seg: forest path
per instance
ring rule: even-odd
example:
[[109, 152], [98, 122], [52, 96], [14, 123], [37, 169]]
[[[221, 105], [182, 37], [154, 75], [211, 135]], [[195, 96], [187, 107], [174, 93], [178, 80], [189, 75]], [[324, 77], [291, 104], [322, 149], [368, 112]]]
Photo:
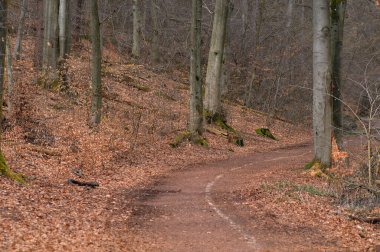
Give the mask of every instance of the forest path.
[[203, 165], [199, 165], [176, 171], [162, 179], [151, 188], [139, 191], [140, 198], [135, 202], [133, 215], [131, 219], [132, 232], [130, 251], [290, 251], [307, 249], [323, 240], [318, 234], [318, 230], [293, 230], [289, 233], [285, 227], [278, 228], [268, 215], [268, 220], [264, 219], [257, 220], [252, 209], [240, 203], [238, 199], [234, 199], [232, 188], [254, 183], [262, 183], [277, 171], [276, 165], [281, 164], [282, 169], [291, 169], [295, 167], [301, 167], [312, 158], [311, 145], [300, 145], [263, 153], [259, 153]]

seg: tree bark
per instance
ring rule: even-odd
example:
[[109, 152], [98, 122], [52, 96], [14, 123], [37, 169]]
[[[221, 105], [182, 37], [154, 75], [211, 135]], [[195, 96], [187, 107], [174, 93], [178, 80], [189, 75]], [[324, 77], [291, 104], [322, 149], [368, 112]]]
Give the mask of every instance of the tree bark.
[[24, 31], [25, 18], [27, 10], [27, 0], [22, 0], [20, 8], [20, 15], [17, 33], [16, 43], [14, 51], [14, 58], [19, 61], [22, 48], [22, 39]]
[[69, 51], [69, 26], [70, 22], [69, 18], [70, 8], [70, 1], [68, 0], [60, 0], [59, 9], [59, 57], [61, 60], [65, 59]]
[[140, 0], [133, 0], [133, 40], [132, 55], [137, 58], [140, 57], [141, 36], [142, 29], [141, 24], [141, 17]]
[[69, 32], [70, 20], [69, 16], [70, 10], [70, 0], [60, 0], [59, 9], [59, 16], [58, 20], [59, 26], [59, 70], [62, 83], [61, 86], [61, 90], [64, 91], [68, 89], [68, 85], [67, 70], [66, 61], [69, 51]]
[[192, 46], [191, 53], [190, 82], [190, 111], [189, 130], [192, 137], [195, 138], [202, 134], [203, 113], [202, 94], [201, 67], [201, 34], [202, 12], [202, 0], [192, 0], [192, 8], [193, 16], [192, 14], [191, 35]]
[[44, 30], [43, 53], [43, 69], [53, 72], [57, 69], [57, 56], [59, 48], [58, 47], [58, 14], [59, 0], [44, 0]]
[[[4, 91], [5, 67], [6, 52], [7, 34], [7, 0], [0, 0], [0, 108], [2, 108], [3, 102]], [[2, 109], [0, 109], [0, 122], [2, 122], [3, 116]], [[0, 128], [0, 135], [1, 133], [1, 126]]]
[[101, 90], [101, 55], [100, 32], [100, 26], [98, 10], [98, 0], [90, 0], [91, 30], [92, 52], [91, 68], [92, 76], [92, 93], [91, 112], [90, 125], [93, 127], [97, 126], [101, 120], [102, 97]]
[[12, 58], [10, 46], [10, 40], [11, 39], [7, 38], [6, 49], [6, 56], [7, 62], [6, 60], [7, 65], [6, 69], [7, 69], [8, 90], [8, 114], [11, 118], [13, 114], [13, 86], [12, 67]]
[[34, 66], [40, 70], [41, 70], [42, 66], [43, 50], [43, 35], [44, 18], [43, 20], [44, 13], [43, 8], [44, 10], [44, 1], [42, 0], [37, 0], [35, 1], [36, 7], [36, 13], [35, 17], [37, 21], [36, 28], [36, 38], [34, 48], [35, 46], [34, 53]]
[[158, 63], [160, 59], [159, 51], [158, 38], [159, 33], [158, 22], [158, 5], [157, 0], [152, 0], [152, 24], [153, 28], [152, 47], [152, 59], [154, 63]]
[[76, 13], [75, 22], [74, 35], [73, 33], [74, 42], [76, 43], [80, 42], [81, 36], [82, 35], [81, 32], [82, 24], [83, 10], [84, 0], [77, 0]]
[[224, 49], [224, 45], [225, 41], [228, 12], [229, 0], [217, 0], [216, 2], [215, 9], [211, 42], [210, 50], [208, 60], [206, 79], [205, 106], [208, 116], [213, 117], [217, 115], [222, 113], [221, 102], [221, 90], [222, 70]]
[[315, 161], [321, 162], [322, 165], [328, 167], [331, 165], [331, 134], [332, 112], [332, 100], [330, 95], [331, 87], [331, 59], [330, 54], [331, 44], [330, 15], [329, 0], [313, 0], [313, 124], [314, 146], [314, 153]]
[[333, 106], [333, 117], [334, 135], [338, 146], [341, 150], [343, 147], [343, 131], [342, 127], [343, 125], [342, 114], [341, 92], [342, 84], [342, 60], [343, 38], [344, 21], [345, 17], [346, 5], [347, 4], [346, 0], [339, 1], [337, 0], [333, 0], [331, 4], [331, 24], [332, 52], [332, 84]]

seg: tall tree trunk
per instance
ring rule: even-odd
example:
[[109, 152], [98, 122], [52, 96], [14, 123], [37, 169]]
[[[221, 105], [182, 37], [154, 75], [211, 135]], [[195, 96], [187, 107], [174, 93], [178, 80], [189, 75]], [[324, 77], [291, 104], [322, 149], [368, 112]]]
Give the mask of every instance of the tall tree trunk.
[[58, 45], [58, 14], [59, 0], [44, 0], [44, 30], [43, 53], [43, 68], [48, 71], [54, 73], [57, 67], [57, 55], [59, 50]]
[[334, 0], [331, 4], [331, 19], [332, 27], [331, 25], [332, 51], [332, 84], [333, 106], [333, 117], [334, 135], [338, 146], [341, 150], [343, 147], [343, 132], [342, 128], [343, 124], [342, 115], [341, 91], [342, 85], [342, 75], [341, 71], [342, 65], [342, 55], [341, 57], [343, 46], [343, 35], [344, 23], [346, 7], [347, 2], [344, 0], [340, 1]]
[[101, 89], [101, 56], [100, 33], [100, 26], [98, 10], [98, 0], [90, 0], [91, 30], [92, 52], [92, 59], [91, 63], [92, 69], [91, 68], [92, 74], [92, 92], [91, 113], [90, 124], [92, 127], [96, 126], [100, 123], [101, 119], [102, 98]]
[[331, 87], [331, 58], [330, 56], [331, 50], [330, 15], [329, 0], [313, 0], [313, 124], [314, 146], [314, 154], [315, 160], [321, 162], [321, 164], [327, 167], [331, 166], [331, 141], [332, 107], [332, 100], [330, 95]]
[[70, 0], [60, 0], [59, 9], [59, 19], [58, 17], [59, 23], [59, 68], [60, 76], [62, 81], [61, 90], [67, 90], [68, 86], [67, 73], [66, 59], [69, 52], [69, 28], [70, 22], [69, 18], [70, 8]]
[[80, 42], [82, 30], [82, 22], [83, 16], [84, 0], [77, 0], [76, 11], [75, 21], [75, 25], [73, 37], [75, 43], [76, 43]]
[[287, 29], [290, 29], [292, 25], [293, 21], [293, 15], [295, 4], [295, 0], [288, 0], [287, 17], [287, 21], [286, 25]]
[[17, 34], [16, 43], [14, 51], [14, 58], [19, 61], [22, 48], [22, 39], [24, 31], [25, 15], [26, 17], [27, 7], [27, 0], [22, 0], [20, 8], [20, 16], [19, 21]]
[[70, 13], [70, 0], [60, 0], [59, 9], [59, 57], [61, 60], [66, 58], [67, 55], [69, 51], [69, 33], [70, 19], [69, 21]]
[[213, 117], [217, 115], [222, 113], [221, 102], [221, 90], [222, 70], [224, 49], [224, 45], [225, 41], [228, 12], [229, 0], [217, 0], [216, 2], [215, 9], [211, 42], [210, 50], [208, 60], [206, 79], [205, 106], [208, 116]]
[[229, 25], [231, 17], [231, 13], [232, 13], [234, 7], [232, 3], [230, 1], [228, 9], [226, 25], [225, 30], [225, 36], [223, 58], [222, 67], [221, 88], [221, 97], [223, 97], [227, 94], [230, 74], [230, 68], [228, 67], [228, 63], [230, 51], [230, 30]]
[[201, 69], [201, 34], [202, 12], [202, 0], [192, 0], [192, 10], [191, 39], [192, 43], [191, 56], [190, 81], [190, 111], [189, 130], [193, 138], [198, 138], [198, 136], [202, 134], [203, 108], [202, 99], [202, 92]]
[[43, 45], [44, 37], [43, 39], [44, 34], [43, 30], [44, 22], [43, 15], [44, 17], [44, 1], [42, 0], [35, 0], [36, 8], [35, 13], [36, 13], [35, 17], [37, 21], [36, 28], [36, 36], [34, 48], [34, 60], [33, 62], [35, 67], [41, 70], [42, 66], [43, 50]]
[[10, 40], [8, 36], [6, 46], [6, 56], [7, 62], [6, 60], [7, 65], [6, 69], [7, 69], [8, 90], [8, 115], [11, 117], [13, 117], [13, 86], [12, 67], [12, 58], [10, 46]]
[[140, 0], [133, 0], [133, 40], [132, 55], [137, 58], [140, 57], [141, 36], [142, 29], [141, 24], [141, 17]]
[[152, 59], [154, 63], [158, 63], [160, 58], [159, 52], [158, 37], [159, 33], [158, 22], [158, 5], [157, 0], [151, 0], [152, 2], [152, 24], [153, 28], [152, 47]]

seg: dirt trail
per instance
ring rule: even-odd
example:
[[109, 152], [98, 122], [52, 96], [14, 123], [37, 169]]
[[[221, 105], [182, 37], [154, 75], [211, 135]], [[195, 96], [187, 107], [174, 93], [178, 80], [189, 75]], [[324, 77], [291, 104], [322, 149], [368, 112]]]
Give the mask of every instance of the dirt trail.
[[328, 248], [330, 244], [320, 244], [322, 240], [317, 230], [295, 230], [289, 232], [281, 228], [277, 229], [267, 220], [258, 220], [254, 218], [255, 213], [234, 199], [231, 189], [249, 182], [263, 183], [266, 174], [276, 173], [270, 168], [280, 161], [281, 165], [290, 168], [304, 165], [311, 157], [311, 146], [303, 145], [275, 151], [234, 158], [225, 161], [191, 167], [175, 172], [163, 179], [153, 188], [138, 192], [142, 195], [136, 204], [131, 222], [133, 229], [131, 237], [132, 251], [269, 251], [308, 250], [313, 249], [316, 244]]

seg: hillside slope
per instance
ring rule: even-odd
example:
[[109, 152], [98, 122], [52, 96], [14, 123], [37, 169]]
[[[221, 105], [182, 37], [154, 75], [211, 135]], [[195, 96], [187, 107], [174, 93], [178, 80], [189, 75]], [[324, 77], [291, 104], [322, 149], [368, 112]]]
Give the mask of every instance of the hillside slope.
[[[257, 136], [255, 130], [265, 122], [265, 117], [236, 104], [224, 104], [230, 124], [242, 134], [246, 146], [242, 148], [228, 142], [228, 138], [205, 132], [205, 136], [209, 142], [208, 149], [186, 142], [174, 149], [168, 144], [187, 126], [189, 92], [187, 85], [173, 80], [182, 78], [163, 74], [158, 74], [142, 65], [133, 64], [120, 58], [110, 50], [105, 49], [103, 69], [104, 98], [102, 123], [97, 129], [90, 129], [87, 124], [90, 92], [90, 62], [88, 45], [84, 45], [82, 50], [74, 52], [68, 62], [70, 86], [69, 93], [63, 94], [54, 89], [49, 90], [42, 88], [36, 78], [37, 74], [30, 61], [33, 52], [32, 41], [26, 41], [24, 49], [26, 54], [20, 62], [14, 62], [15, 94], [15, 114], [11, 115], [4, 111], [8, 122], [5, 127], [2, 146], [10, 166], [29, 177], [29, 184], [25, 186], [18, 185], [0, 176], [0, 230], [0, 250], [45, 251], [124, 251], [128, 244], [125, 236], [131, 211], [130, 201], [133, 197], [130, 192], [137, 187], [143, 187], [174, 169], [182, 169], [192, 164], [224, 159], [234, 155], [257, 152], [308, 141], [308, 131], [284, 122], [276, 121], [271, 129], [279, 142]], [[67, 184], [69, 178], [98, 182], [100, 186], [94, 189]]]

